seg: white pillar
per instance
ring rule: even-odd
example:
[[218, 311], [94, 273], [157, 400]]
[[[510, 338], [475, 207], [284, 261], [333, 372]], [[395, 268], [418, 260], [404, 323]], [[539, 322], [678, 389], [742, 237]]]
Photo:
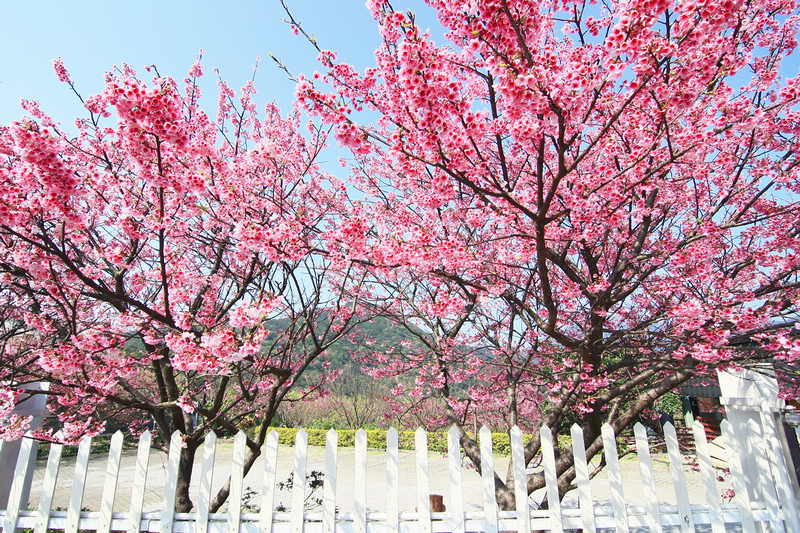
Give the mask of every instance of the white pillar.
[[[800, 532], [800, 515], [797, 510], [800, 499], [800, 488], [794, 475], [794, 469], [787, 467], [787, 444], [783, 428], [782, 412], [787, 404], [779, 396], [779, 386], [777, 380], [765, 369], [758, 372], [746, 369], [718, 372], [721, 394], [720, 400], [726, 411], [726, 418], [733, 428], [740, 454], [749, 497], [753, 501], [764, 501], [763, 490], [778, 490], [774, 494], [781, 502], [788, 531]], [[771, 466], [771, 471], [764, 471], [758, 467], [753, 448], [759, 444], [763, 445]], [[755, 422], [762, 435], [755, 435], [746, 428], [751, 421]]]
[[[8, 503], [10, 491], [20, 447], [20, 440], [5, 442], [0, 459], [0, 509], [5, 509]], [[20, 402], [12, 413], [24, 417], [31, 416], [30, 430], [35, 430], [41, 427], [44, 419], [49, 413], [46, 406], [47, 396], [42, 394], [23, 395]], [[34, 441], [23, 492], [22, 503], [26, 505], [29, 497], [36, 458], [38, 444]], [[49, 383], [38, 382], [24, 385], [20, 388], [27, 390], [49, 390]]]

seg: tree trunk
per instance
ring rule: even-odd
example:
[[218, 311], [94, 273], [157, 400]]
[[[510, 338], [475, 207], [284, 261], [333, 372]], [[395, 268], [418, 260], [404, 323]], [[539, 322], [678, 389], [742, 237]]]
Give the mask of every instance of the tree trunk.
[[196, 452], [199, 445], [199, 441], [187, 440], [186, 447], [181, 450], [178, 472], [175, 508], [176, 512], [190, 512], [193, 507], [193, 503], [190, 498], [189, 493], [189, 488], [192, 474], [192, 470]]

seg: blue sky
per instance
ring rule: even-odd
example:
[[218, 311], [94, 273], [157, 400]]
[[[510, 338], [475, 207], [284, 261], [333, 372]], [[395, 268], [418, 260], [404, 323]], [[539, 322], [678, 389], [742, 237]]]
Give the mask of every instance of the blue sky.
[[[294, 86], [269, 58], [269, 52], [279, 57], [297, 74], [315, 70], [316, 53], [308, 43], [292, 34], [281, 20], [284, 16], [279, 0], [235, 0], [226, 2], [206, 0], [114, 1], [109, 0], [39, 1], [4, 2], [0, 29], [0, 124], [5, 125], [25, 113], [18, 105], [21, 98], [39, 101], [44, 111], [66, 124], [85, 112], [67, 86], [58, 82], [52, 68], [52, 60], [61, 56], [78, 89], [84, 97], [102, 90], [103, 74], [115, 65], [130, 64], [146, 79], [143, 66], [155, 64], [162, 74], [182, 79], [199, 50], [203, 48], [206, 71], [205, 108], [212, 113], [216, 104], [215, 81], [211, 69], [216, 68], [232, 88], [237, 89], [252, 76], [252, 66], [260, 55], [261, 62], [256, 81], [260, 103], [276, 99], [284, 110], [289, 108]], [[372, 64], [374, 50], [379, 44], [377, 29], [362, 0], [286, 0], [295, 16], [318, 40], [322, 47], [339, 51], [340, 57], [362, 69]], [[436, 28], [435, 14], [420, 0], [395, 0], [394, 8], [415, 11], [421, 26]], [[434, 35], [441, 35], [441, 30], [434, 30]]]

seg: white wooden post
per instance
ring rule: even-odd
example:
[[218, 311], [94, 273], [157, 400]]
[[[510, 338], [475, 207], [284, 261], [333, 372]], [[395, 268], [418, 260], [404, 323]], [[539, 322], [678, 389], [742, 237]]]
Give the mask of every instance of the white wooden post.
[[686, 483], [681, 454], [675, 428], [670, 422], [663, 426], [665, 436], [666, 444], [670, 462], [670, 471], [672, 475], [674, 490], [681, 520], [681, 528], [684, 533], [694, 533], [695, 529], [694, 524], [689, 497], [688, 487]]
[[755, 463], [758, 468], [759, 476], [753, 480], [761, 485], [761, 493], [769, 515], [771, 533], [782, 533], [784, 530], [781, 510], [776, 491], [776, 486], [766, 453], [766, 446], [761, 430], [760, 424], [753, 419], [748, 419], [746, 423], [750, 445], [750, 453], [755, 459]]
[[706, 497], [712, 528], [712, 533], [725, 533], [725, 527], [721, 511], [720, 495], [716, 482], [716, 475], [708, 448], [708, 444], [704, 429], [701, 423], [697, 421], [692, 426], [698, 462], [705, 489]]
[[562, 519], [554, 452], [552, 432], [549, 427], [543, 425], [540, 430], [541, 448], [542, 454], [549, 514], [550, 514], [551, 530], [554, 533], [563, 533], [563, 519]]
[[160, 533], [172, 533], [175, 511], [175, 505], [177, 489], [177, 483], [183, 437], [180, 431], [175, 431], [171, 437], [169, 449], [167, 469], [167, 477], [164, 492], [164, 501], [161, 516]]
[[325, 473], [323, 485], [323, 533], [335, 533], [336, 503], [336, 493], [338, 469], [338, 433], [332, 429], [327, 432], [326, 437]]
[[761, 406], [761, 420], [764, 431], [764, 442], [768, 458], [772, 467], [773, 476], [777, 491], [777, 495], [780, 500], [786, 524], [791, 531], [800, 533], [800, 515], [795, 503], [793, 482], [789, 479], [789, 473], [795, 469], [789, 467], [785, 460], [782, 445], [788, 445], [779, 434], [776, 422], [776, 412], [767, 401], [763, 400]]
[[10, 494], [6, 511], [7, 513], [4, 525], [4, 532], [11, 533], [17, 530], [17, 522], [21, 508], [28, 503], [22, 501], [25, 494], [29, 478], [28, 473], [31, 463], [31, 458], [34, 446], [34, 441], [29, 434], [21, 440], [12, 483], [10, 489]]
[[[0, 449], [0, 508], [6, 508], [11, 494], [11, 484], [15, 480], [17, 469], [16, 467], [22, 440], [6, 441]], [[21, 417], [31, 417], [28, 429], [34, 431], [40, 428], [44, 419], [49, 413], [47, 409], [47, 394], [34, 394], [24, 393], [19, 402], [11, 413]], [[29, 463], [25, 480], [23, 485], [19, 487], [21, 491], [19, 500], [27, 504], [35, 465], [38, 441], [31, 442], [32, 452], [29, 456]], [[31, 391], [48, 391], [51, 384], [43, 382], [36, 382], [19, 385], [11, 385], [21, 389]]]
[[102, 496], [97, 531], [99, 533], [109, 533], [111, 524], [112, 515], [118, 480], [123, 441], [123, 436], [121, 431], [117, 431], [112, 437], [109, 450], [107, 462], [105, 482]]
[[497, 504], [495, 496], [495, 487], [494, 478], [495, 474], [494, 467], [491, 430], [487, 427], [483, 426], [480, 431], [481, 478], [482, 480], [482, 493], [484, 516], [484, 533], [497, 533], [498, 529]]
[[241, 521], [241, 511], [243, 492], [244, 461], [246, 449], [246, 444], [247, 438], [244, 432], [239, 431], [234, 438], [234, 444], [232, 458], [232, 466], [230, 480], [230, 490], [228, 502], [228, 519], [227, 524], [229, 533], [238, 533]]
[[594, 510], [590, 487], [589, 473], [584, 443], [584, 431], [575, 423], [571, 428], [571, 433], [573, 453], [579, 497], [579, 503], [583, 527], [584, 532], [592, 533], [596, 532]]
[[432, 533], [429, 482], [429, 472], [427, 448], [427, 435], [424, 429], [418, 428], [415, 433], [417, 489], [417, 512], [420, 531], [423, 533]]
[[79, 444], [74, 473], [72, 489], [67, 511], [64, 533], [76, 533], [78, 529], [84, 489], [86, 481], [89, 455], [91, 444], [91, 437], [84, 437]]
[[141, 518], [143, 507], [144, 493], [146, 484], [150, 450], [152, 438], [150, 431], [146, 430], [140, 437], [137, 452], [132, 489], [130, 506], [128, 516], [128, 533], [139, 533], [141, 526]]
[[721, 430], [724, 441], [735, 494], [734, 499], [739, 511], [741, 525], [744, 533], [756, 533], [755, 523], [752, 514], [751, 502], [747, 487], [740, 457], [739, 448], [740, 441], [734, 437], [732, 424], [725, 420], [721, 422]]
[[515, 498], [517, 515], [517, 531], [520, 533], [530, 533], [531, 529], [530, 518], [530, 512], [528, 502], [527, 480], [523, 433], [515, 424], [509, 433], [510, 439], [513, 469]]
[[259, 533], [272, 533], [272, 528], [274, 512], [274, 499], [276, 488], [276, 478], [279, 438], [276, 431], [272, 430], [268, 435], [266, 440], [264, 456], [265, 462], [262, 489], [262, 496], [260, 514]]
[[621, 533], [629, 533], [629, 524], [627, 514], [627, 507], [624, 497], [621, 472], [615, 436], [613, 428], [607, 423], [602, 426], [602, 433], [605, 457], [607, 465], [607, 469], [612, 506], [617, 531]]
[[197, 512], [195, 519], [195, 529], [196, 533], [207, 533], [209, 516], [216, 447], [217, 438], [215, 432], [211, 431], [206, 435], [204, 441], [202, 462], [199, 482], [200, 484]]
[[367, 486], [367, 469], [366, 442], [367, 438], [366, 433], [363, 429], [359, 429], [355, 438], [355, 458], [354, 471], [355, 475], [354, 498], [354, 510], [355, 514], [354, 533], [366, 533], [366, 508]]
[[390, 428], [386, 435], [387, 441], [387, 526], [390, 533], [399, 533], [399, 528], [399, 438], [398, 433], [394, 428]]
[[[720, 402], [725, 407], [726, 419], [732, 426], [732, 436], [737, 442], [737, 450], [747, 450], [750, 444], [748, 440], [748, 421], [752, 420], [760, 424], [761, 419], [758, 407], [764, 398], [777, 398], [779, 394], [779, 386], [776, 379], [761, 372], [755, 372], [745, 369], [733, 369], [718, 373], [721, 395]], [[752, 454], [740, 454], [742, 471], [746, 479], [757, 480], [760, 475], [759, 468]], [[750, 501], [757, 501], [762, 499], [761, 489], [763, 484], [757, 483], [749, 483], [746, 487]]]
[[462, 462], [461, 456], [460, 433], [456, 426], [452, 426], [448, 431], [448, 465], [450, 492], [450, 503], [449, 508], [451, 519], [451, 529], [452, 533], [464, 533], [465, 529], [464, 513], [463, 492]]
[[645, 428], [640, 422], [634, 425], [634, 432], [641, 479], [647, 511], [647, 522], [650, 529], [651, 533], [662, 533], [663, 530], [661, 520], [656, 490], [654, 473], [649, 449], [649, 445]]
[[304, 523], [306, 479], [307, 473], [307, 454], [308, 438], [307, 433], [303, 428], [296, 434], [292, 498], [291, 519], [291, 529], [292, 533], [303, 533]]
[[[63, 448], [61, 444], [54, 442], [50, 444], [47, 464], [44, 476], [34, 531], [34, 533], [46, 533], [48, 529], [49, 520], [56, 484]], [[55, 437], [57, 440], [63, 438], [60, 431]]]

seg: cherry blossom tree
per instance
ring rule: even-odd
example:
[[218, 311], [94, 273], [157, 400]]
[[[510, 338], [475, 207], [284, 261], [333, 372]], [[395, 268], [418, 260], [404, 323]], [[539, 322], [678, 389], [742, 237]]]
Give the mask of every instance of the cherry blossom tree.
[[[321, 368], [321, 378], [310, 386], [302, 385], [302, 373], [355, 324], [352, 298], [363, 276], [340, 252], [331, 238], [346, 202], [343, 185], [321, 171], [314, 162], [325, 140], [324, 131], [312, 128], [310, 137], [302, 135], [297, 111], [283, 117], [275, 105], [267, 105], [263, 115], [257, 113], [252, 82], [237, 95], [221, 80], [216, 121], [199, 107], [202, 68], [198, 60], [183, 85], [154, 71], [151, 84], [143, 81], [127, 66], [107, 74], [104, 92], [84, 100], [89, 118], [76, 120], [77, 133], [73, 136], [31, 102], [25, 104], [29, 116], [0, 129], [0, 259], [2, 414], [8, 415], [18, 397], [15, 387], [33, 381], [49, 382], [50, 410], [57, 415], [66, 440], [101, 431], [105, 422], [96, 413], [135, 412], [143, 422], [152, 421], [161, 443], [168, 447], [172, 431], [179, 430], [183, 436], [177, 509], [191, 510], [188, 490], [194, 453], [209, 431], [234, 432], [255, 417], [259, 427], [247, 443], [246, 470], [254, 463], [278, 406], [294, 388], [293, 398], [317, 394], [333, 375]], [[25, 420], [9, 420], [3, 438], [12, 438], [25, 429]], [[73, 85], [60, 61], [54, 62], [60, 80]], [[227, 496], [226, 486], [211, 504], [217, 509]], [[39, 432], [40, 438], [52, 438], [52, 430]]]
[[[397, 320], [424, 331], [425, 350], [403, 347], [375, 351], [386, 375], [417, 374], [414, 397], [440, 397], [447, 420], [460, 428], [465, 453], [479, 466], [476, 443], [466, 434], [466, 418], [477, 403], [505, 404], [508, 422], [557, 430], [573, 420], [583, 424], [588, 457], [601, 453], [600, 428], [606, 422], [619, 433], [640, 417], [661, 396], [689, 379], [727, 366], [753, 364], [762, 359], [796, 360], [800, 344], [792, 333], [798, 310], [798, 92], [800, 80], [790, 58], [797, 48], [798, 4], [793, 0], [628, 0], [598, 2], [575, 0], [428, 0], [449, 32], [443, 46], [416, 26], [413, 15], [395, 11], [387, 0], [369, 0], [383, 39], [374, 67], [361, 72], [336, 60], [336, 53], [320, 49], [321, 73], [299, 79], [297, 94], [306, 111], [334, 129], [337, 140], [351, 150], [352, 181], [365, 195], [349, 223], [357, 232], [348, 256], [371, 266], [374, 301], [391, 306]], [[575, 477], [571, 451], [565, 450], [557, 460], [560, 493], [565, 494]], [[504, 508], [513, 508], [513, 476], [496, 477], [496, 495]], [[527, 462], [541, 450], [538, 431], [526, 446]], [[542, 474], [527, 478], [529, 492], [544, 486]], [[534, 403], [536, 415], [520, 415], [523, 403]]]

